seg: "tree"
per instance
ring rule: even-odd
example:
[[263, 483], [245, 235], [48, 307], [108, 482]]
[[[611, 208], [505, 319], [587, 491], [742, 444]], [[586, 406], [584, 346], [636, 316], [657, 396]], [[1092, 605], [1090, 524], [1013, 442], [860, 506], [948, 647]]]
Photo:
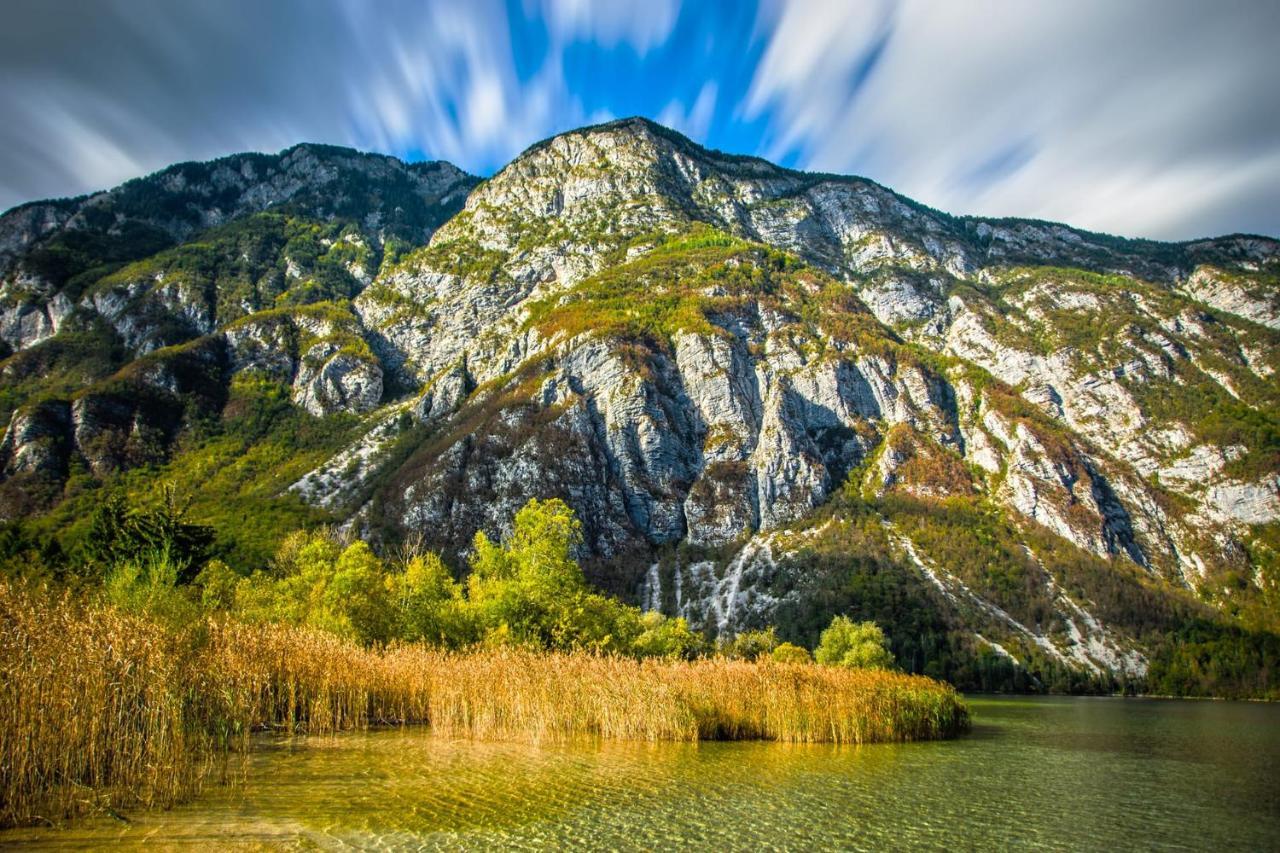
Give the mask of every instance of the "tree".
[[704, 650], [706, 643], [702, 636], [692, 631], [684, 618], [668, 618], [656, 611], [649, 611], [640, 616], [641, 633], [631, 642], [631, 653], [638, 657], [655, 657], [667, 659], [691, 659], [697, 656]]
[[887, 640], [883, 632], [875, 622], [868, 621], [857, 623], [844, 616], [836, 616], [827, 629], [822, 632], [819, 643], [814, 655], [817, 662], [825, 665], [853, 668], [888, 669], [894, 667], [894, 659], [887, 646]]
[[516, 577], [522, 581], [560, 590], [582, 589], [585, 585], [584, 576], [572, 553], [583, 544], [581, 526], [570, 507], [558, 498], [542, 501], [533, 498], [516, 514], [511, 535], [505, 543], [505, 553], [512, 566]]
[[364, 643], [383, 642], [391, 639], [394, 621], [381, 562], [365, 541], [356, 541], [343, 550], [333, 567], [320, 599], [321, 607], [311, 617], [312, 623]]
[[222, 561], [216, 559], [208, 562], [205, 567], [194, 580], [195, 585], [200, 588], [200, 600], [203, 608], [207, 611], [228, 611], [234, 606], [236, 589], [243, 577]]
[[358, 541], [344, 548], [329, 531], [293, 535], [283, 544], [274, 566], [274, 574], [259, 572], [236, 586], [236, 609], [243, 618], [258, 621], [279, 621], [319, 628], [366, 643], [384, 642], [392, 638], [397, 623], [383, 564], [364, 541]]
[[468, 583], [469, 600], [479, 625], [491, 642], [511, 643], [546, 648], [615, 648], [624, 640], [612, 629], [621, 616], [606, 598], [589, 592], [581, 569], [572, 554], [582, 541], [581, 527], [570, 508], [562, 501], [531, 499], [516, 515], [511, 533], [500, 546], [479, 531], [474, 540]]
[[166, 483], [162, 488], [159, 504], [148, 509], [131, 505], [125, 496], [118, 494], [109, 495], [93, 514], [84, 548], [85, 559], [105, 573], [126, 562], [148, 562], [163, 563], [175, 570], [178, 583], [184, 584], [192, 581], [207, 557], [214, 538], [214, 531], [207, 526], [189, 523], [186, 519], [188, 504], [178, 500], [174, 486]]
[[19, 518], [0, 523], [0, 573], [31, 578], [50, 577], [57, 580], [66, 580], [67, 559], [58, 541], [52, 537], [34, 535]]
[[411, 557], [401, 573], [387, 578], [388, 589], [399, 614], [399, 635], [402, 639], [456, 647], [475, 641], [475, 632], [460, 585], [438, 555], [430, 552]]
[[178, 568], [161, 552], [151, 552], [113, 563], [104, 580], [103, 591], [107, 601], [123, 610], [151, 616], [178, 627], [187, 626], [198, 622], [199, 611], [190, 594], [191, 589], [178, 585]]

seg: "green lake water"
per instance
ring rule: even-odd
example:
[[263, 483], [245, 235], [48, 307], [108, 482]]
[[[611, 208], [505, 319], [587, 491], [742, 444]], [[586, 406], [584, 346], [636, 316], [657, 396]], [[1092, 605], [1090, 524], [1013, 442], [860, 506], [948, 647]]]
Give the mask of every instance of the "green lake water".
[[357, 849], [483, 848], [556, 849], [571, 847], [620, 849], [687, 848], [716, 850], [845, 849], [1280, 850], [1280, 705], [1101, 698], [973, 698], [969, 699], [975, 718], [973, 734], [948, 742], [842, 747], [751, 743], [645, 744], [590, 741], [539, 745], [458, 741], [411, 729], [259, 743], [236, 786], [210, 786], [197, 801], [166, 812], [131, 812], [128, 825], [111, 819], [64, 828], [0, 832], [0, 844], [83, 847], [117, 844], [158, 847]]

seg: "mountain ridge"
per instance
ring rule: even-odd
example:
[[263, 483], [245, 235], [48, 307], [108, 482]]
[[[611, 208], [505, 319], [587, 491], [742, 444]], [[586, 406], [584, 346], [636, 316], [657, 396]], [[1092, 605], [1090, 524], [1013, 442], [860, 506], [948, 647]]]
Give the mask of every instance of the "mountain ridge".
[[561, 137], [604, 132], [636, 126], [665, 137], [678, 145], [698, 150], [713, 158], [729, 162], [743, 162], [758, 165], [770, 170], [817, 182], [860, 183], [876, 187], [925, 212], [964, 223], [996, 225], [1020, 224], [1038, 226], [1062, 226], [1084, 236], [1137, 244], [1153, 244], [1161, 246], [1185, 246], [1241, 240], [1262, 240], [1280, 249], [1280, 235], [1239, 232], [1217, 235], [1209, 235], [1174, 241], [1122, 235], [1076, 227], [1060, 221], [1020, 216], [996, 216], [951, 213], [915, 200], [874, 179], [860, 175], [815, 171], [782, 166], [759, 156], [735, 153], [707, 147], [647, 117], [636, 115], [571, 129], [535, 142], [520, 152], [511, 162], [515, 162], [542, 149]]
[[[645, 116], [636, 115], [566, 130], [530, 144], [513, 158], [512, 162], [537, 151], [559, 138], [639, 124], [652, 131], [664, 133], [680, 144], [699, 149], [716, 158], [731, 162], [736, 160], [764, 165], [774, 170], [812, 179], [871, 184], [929, 212], [956, 220], [1002, 224], [1018, 223], [1043, 226], [1063, 225], [1083, 235], [1139, 243], [1182, 246], [1240, 239], [1253, 239], [1280, 243], [1280, 236], [1248, 232], [1208, 235], [1180, 240], [1162, 240], [1084, 229], [1055, 220], [1018, 216], [995, 216], [951, 213], [912, 199], [871, 178], [860, 175], [805, 170], [777, 165], [763, 157], [709, 148]], [[393, 155], [335, 144], [303, 141], [292, 144], [276, 152], [256, 151], [234, 152], [208, 160], [179, 161], [152, 172], [128, 179], [110, 189], [90, 191], [79, 195], [54, 197], [24, 201], [0, 212], [0, 218], [38, 206], [58, 206], [85, 201], [135, 183], [156, 179], [170, 172], [193, 166], [212, 166], [250, 158], [281, 159], [299, 150], [307, 150], [390, 160], [407, 167], [447, 165], [465, 175], [466, 171], [446, 160], [405, 160]], [[498, 175], [499, 170], [489, 177], [468, 175], [480, 183]]]

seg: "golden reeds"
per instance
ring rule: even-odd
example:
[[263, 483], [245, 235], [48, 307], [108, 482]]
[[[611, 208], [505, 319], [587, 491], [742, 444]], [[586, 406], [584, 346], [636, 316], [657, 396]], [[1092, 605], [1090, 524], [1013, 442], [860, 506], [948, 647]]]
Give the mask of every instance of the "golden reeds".
[[190, 724], [184, 681], [193, 669], [191, 646], [176, 632], [105, 608], [85, 605], [64, 594], [52, 599], [0, 582], [0, 824], [54, 820], [68, 813], [112, 806], [127, 801], [148, 805], [169, 803], [190, 794], [202, 776], [200, 765], [210, 754], [207, 734]]
[[721, 659], [675, 662], [503, 649], [450, 653], [415, 644], [371, 650], [327, 634], [285, 626], [213, 621], [179, 631], [111, 608], [0, 582], [0, 824], [26, 823], [130, 803], [169, 805], [195, 792], [217, 753], [246, 746], [249, 731], [274, 728], [323, 733], [378, 724], [422, 723], [454, 736], [535, 740], [582, 734], [621, 739], [674, 740], [741, 738], [850, 743], [947, 737], [968, 725], [964, 704], [952, 688], [923, 677], [797, 664], [753, 663]]

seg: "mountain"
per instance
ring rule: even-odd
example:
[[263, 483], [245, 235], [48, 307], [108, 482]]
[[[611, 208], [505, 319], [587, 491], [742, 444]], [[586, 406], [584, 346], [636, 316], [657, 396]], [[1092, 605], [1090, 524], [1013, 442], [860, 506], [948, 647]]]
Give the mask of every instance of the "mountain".
[[9, 354], [0, 370], [0, 404], [10, 424], [4, 441], [7, 513], [20, 516], [57, 502], [62, 484], [82, 469], [92, 478], [168, 458], [178, 438], [202, 433], [195, 422], [217, 421], [236, 400], [234, 377], [251, 374], [285, 382], [291, 402], [312, 413], [363, 412], [377, 405], [385, 392], [382, 373], [349, 302], [371, 282], [381, 264], [423, 241], [460, 209], [476, 179], [445, 163], [413, 164], [328, 146], [300, 145], [276, 155], [240, 154], [209, 163], [182, 164], [88, 197], [23, 205], [0, 217], [0, 344]]
[[804, 173], [706, 149], [648, 120], [630, 119], [573, 131], [535, 145], [482, 182], [444, 163], [412, 164], [320, 145], [174, 167], [100, 195], [17, 207], [0, 218], [0, 335], [13, 352], [0, 365], [2, 511], [73, 547], [104, 488], [146, 494], [168, 480], [191, 492], [194, 512], [219, 527], [221, 554], [242, 570], [261, 564], [289, 527], [328, 521], [388, 546], [413, 536], [456, 556], [479, 529], [499, 535], [528, 497], [563, 496], [585, 524], [589, 576], [607, 590], [721, 633], [776, 623], [784, 638], [811, 643], [836, 611], [879, 620], [904, 666], [971, 686], [1076, 689], [1131, 683], [1180, 692], [1202, 683], [1268, 683], [1280, 620], [1280, 242], [1241, 235], [1176, 244], [1114, 238], [1047, 222], [947, 216], [861, 178]]

